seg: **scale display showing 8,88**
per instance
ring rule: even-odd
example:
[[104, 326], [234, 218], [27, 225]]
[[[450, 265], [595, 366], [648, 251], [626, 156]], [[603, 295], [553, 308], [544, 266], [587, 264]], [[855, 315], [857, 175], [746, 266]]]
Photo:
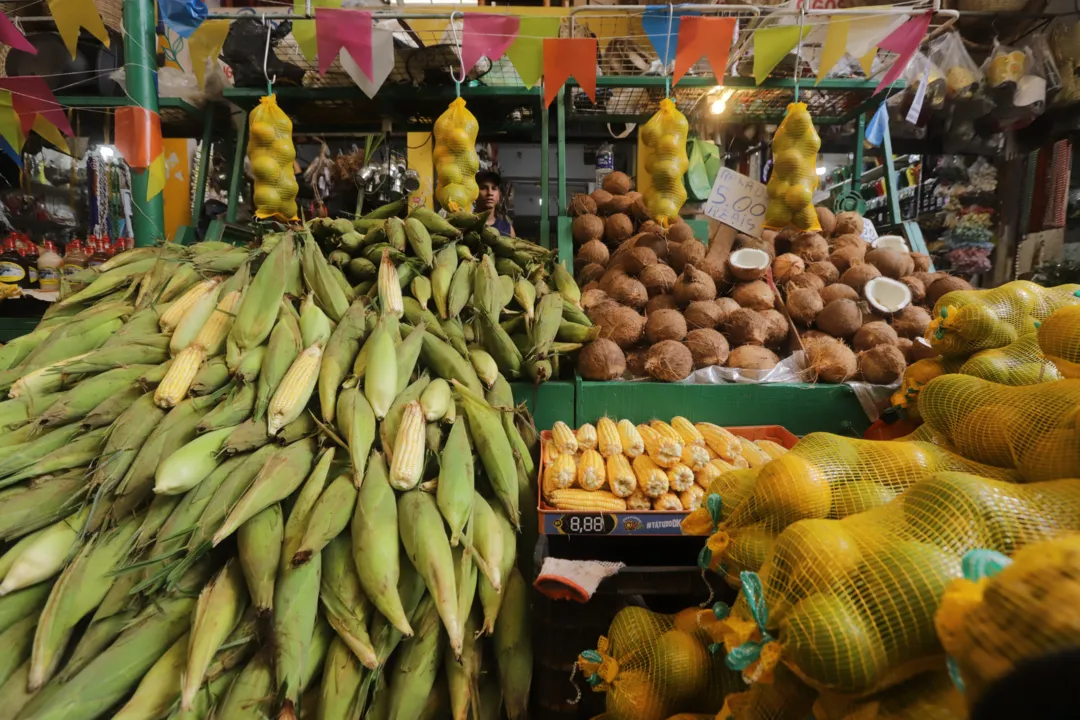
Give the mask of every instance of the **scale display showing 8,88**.
[[596, 536], [601, 535], [681, 535], [680, 524], [686, 513], [645, 512], [639, 513], [561, 513], [557, 511], [541, 511], [542, 520], [541, 531], [545, 534]]

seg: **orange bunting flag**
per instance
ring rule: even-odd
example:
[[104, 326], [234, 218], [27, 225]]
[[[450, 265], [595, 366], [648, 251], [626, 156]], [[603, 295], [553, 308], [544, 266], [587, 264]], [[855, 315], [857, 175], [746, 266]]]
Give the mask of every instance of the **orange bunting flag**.
[[736, 25], [735, 18], [689, 16], [681, 18], [679, 28], [673, 75], [673, 84], [677, 84], [687, 71], [703, 56], [707, 57], [718, 85], [722, 84]]
[[115, 117], [115, 146], [132, 170], [142, 171], [149, 170], [149, 175], [146, 200], [150, 200], [163, 190], [165, 181], [165, 165], [160, 117], [157, 113], [143, 107], [129, 106], [116, 109]]
[[575, 78], [587, 96], [595, 102], [596, 94], [596, 62], [598, 45], [596, 38], [545, 38], [543, 50], [545, 107], [549, 107], [563, 85], [571, 76]]

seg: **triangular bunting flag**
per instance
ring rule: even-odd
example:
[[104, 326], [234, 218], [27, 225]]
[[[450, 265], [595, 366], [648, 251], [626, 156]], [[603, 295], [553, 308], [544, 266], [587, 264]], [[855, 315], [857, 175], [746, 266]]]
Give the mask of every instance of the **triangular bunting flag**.
[[203, 0], [158, 0], [158, 11], [161, 18], [169, 29], [184, 38], [189, 38], [207, 18], [208, 10]]
[[887, 109], [884, 102], [879, 105], [877, 110], [865, 128], [864, 137], [867, 142], [876, 147], [880, 147], [883, 142], [885, 132], [887, 128], [889, 121]]
[[517, 37], [506, 50], [506, 54], [525, 86], [531, 88], [539, 81], [543, 74], [544, 43], [545, 39], [557, 37], [561, 22], [560, 17], [521, 17]]
[[218, 59], [229, 31], [230, 20], [210, 20], [203, 23], [191, 36], [188, 40], [188, 48], [191, 59], [193, 70], [200, 88], [205, 87], [205, 77], [208, 60], [214, 64]]
[[812, 26], [787, 25], [754, 30], [754, 53], [753, 72], [756, 83], [760, 85], [768, 76], [771, 71], [798, 43], [802, 38], [812, 30]]
[[879, 43], [879, 48], [898, 55], [898, 57], [882, 78], [874, 92], [879, 92], [884, 88], [892, 84], [904, 71], [927, 33], [932, 18], [933, 12], [927, 12], [907, 21]]
[[907, 16], [900, 14], [885, 13], [880, 15], [866, 16], [856, 16], [848, 18], [849, 26], [847, 48], [847, 52], [857, 58], [861, 58], [872, 49], [877, 47], [882, 40], [907, 21]]
[[872, 67], [877, 54], [877, 47], [875, 46], [868, 51], [865, 55], [859, 57], [859, 63], [865, 75], [868, 77], [872, 74]]
[[20, 153], [15, 150], [4, 138], [0, 137], [0, 150], [11, 159], [20, 168], [24, 167]]
[[687, 71], [703, 56], [707, 57], [718, 85], [722, 85], [736, 24], [735, 18], [701, 17], [684, 17], [680, 23], [673, 76], [673, 84], [677, 84]]
[[[310, 62], [316, 58], [317, 52], [316, 20], [297, 20], [293, 21], [292, 34], [305, 58]], [[324, 8], [336, 9], [341, 8], [343, 0], [294, 0], [294, 14], [305, 14], [308, 1], [313, 9]]]
[[825, 38], [822, 47], [816, 83], [820, 83], [828, 73], [842, 58], [846, 52], [850, 24], [847, 19], [833, 18], [827, 25]]
[[698, 15], [697, 11], [676, 9], [672, 11], [670, 6], [652, 6], [643, 13], [641, 21], [644, 32], [652, 45], [662, 63], [666, 66], [671, 63], [672, 58], [676, 56], [677, 40], [681, 33], [681, 20]]
[[55, 21], [57, 29], [73, 59], [76, 57], [77, 44], [81, 30], [85, 29], [107, 47], [110, 43], [110, 39], [99, 13], [92, 0], [47, 0], [50, 12]]
[[468, 73], [483, 56], [494, 62], [501, 58], [517, 36], [520, 24], [520, 18], [508, 15], [494, 15], [479, 13], [465, 13], [463, 27], [463, 37], [461, 46], [462, 64], [462, 74]]
[[0, 136], [13, 148], [17, 156], [21, 151], [25, 140], [25, 136], [21, 129], [20, 119], [13, 106], [12, 92], [5, 90], [0, 90]]
[[340, 55], [341, 64], [346, 72], [354, 82], [369, 98], [373, 98], [393, 69], [395, 60], [394, 56], [393, 31], [376, 27], [373, 31], [372, 53], [373, 57], [373, 71], [370, 80], [360, 69], [347, 50], [343, 50]]
[[6, 15], [0, 13], [0, 43], [6, 44], [15, 49], [37, 55], [37, 50], [23, 34]]
[[159, 114], [148, 109], [135, 106], [117, 108], [115, 115], [115, 145], [119, 153], [132, 169], [143, 170], [149, 168], [156, 158], [161, 155], [163, 147]]
[[75, 135], [61, 105], [56, 101], [55, 97], [43, 78], [34, 76], [21, 76], [17, 77], [0, 78], [0, 88], [10, 91], [15, 112], [19, 115], [22, 132], [25, 137], [31, 131], [36, 116], [40, 114], [67, 136]]
[[575, 78], [587, 96], [595, 102], [596, 92], [596, 66], [597, 40], [593, 38], [549, 38], [544, 40], [543, 53], [545, 107], [549, 107], [563, 85], [571, 76]]
[[370, 12], [325, 8], [318, 8], [316, 12], [316, 29], [319, 73], [324, 74], [330, 68], [340, 49], [345, 48], [368, 79], [372, 79], [372, 53], [373, 17]]
[[64, 137], [58, 129], [42, 116], [36, 117], [32, 127], [33, 132], [35, 132], [58, 149], [66, 154], [70, 155], [71, 151]]

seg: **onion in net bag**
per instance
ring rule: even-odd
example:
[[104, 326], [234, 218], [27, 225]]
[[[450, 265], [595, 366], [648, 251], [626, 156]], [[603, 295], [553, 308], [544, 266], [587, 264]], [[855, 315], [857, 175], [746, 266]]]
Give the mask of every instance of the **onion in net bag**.
[[688, 130], [688, 121], [669, 98], [660, 101], [660, 108], [641, 128], [642, 142], [648, 150], [643, 162], [652, 182], [645, 195], [645, 203], [651, 217], [664, 227], [675, 221], [688, 196], [682, 180], [689, 166], [686, 145]]
[[713, 611], [692, 608], [673, 615], [658, 614], [639, 607], [627, 607], [617, 613], [606, 637], [599, 638], [596, 650], [586, 650], [578, 657], [578, 666], [593, 691], [606, 693], [606, 717], [610, 720], [663, 720], [676, 713], [714, 713], [723, 705], [725, 696], [745, 687], [738, 674], [724, 667], [723, 655], [717, 650], [707, 628], [719, 622]]
[[918, 483], [886, 506], [840, 520], [804, 520], [789, 526], [776, 540], [771, 557], [759, 574], [744, 572], [742, 592], [729, 617], [721, 621], [719, 631], [727, 652], [727, 666], [742, 670], [746, 680], [764, 678], [781, 661], [815, 689], [858, 696], [882, 690], [925, 671], [941, 667], [943, 652], [933, 620], [948, 585], [962, 576], [962, 558], [973, 549], [985, 547], [1005, 554], [1050, 538], [1061, 537], [1080, 530], [1080, 479], [1069, 479], [1021, 486], [966, 473], [944, 472]]
[[292, 138], [292, 124], [290, 119], [277, 105], [275, 95], [261, 97], [259, 105], [252, 110], [249, 117], [250, 137], [248, 145], [248, 154], [254, 178], [254, 200], [257, 218], [275, 218], [288, 221], [297, 219], [296, 199], [298, 187], [293, 170], [296, 153]]
[[1069, 305], [1053, 312], [1039, 327], [1037, 333], [1038, 342], [1042, 351], [1064, 377], [1074, 379], [1080, 379], [1080, 305]]
[[[1080, 604], [1080, 535], [1073, 534], [1027, 545], [1010, 558], [999, 558], [978, 549], [964, 558], [964, 578], [958, 579], [947, 587], [935, 620], [941, 642], [948, 653], [969, 705], [974, 704], [989, 686], [1022, 662], [1061, 650], [1080, 646], [1080, 629], [1076, 609]], [[1076, 480], [1064, 480], [1057, 483], [1080, 483]]]
[[477, 120], [466, 107], [465, 100], [459, 97], [454, 100], [434, 124], [435, 147], [433, 157], [437, 177], [436, 198], [443, 207], [452, 212], [470, 209], [478, 194], [475, 176], [479, 168], [479, 158], [475, 149], [478, 126]]
[[787, 108], [785, 116], [773, 138], [774, 165], [767, 187], [769, 202], [766, 210], [765, 223], [767, 228], [778, 230], [790, 225], [802, 230], [818, 232], [821, 228], [813, 202], [813, 195], [817, 186], [816, 157], [821, 143], [805, 103], [790, 103]]
[[965, 355], [981, 350], [999, 348], [1014, 342], [1023, 335], [1036, 332], [1040, 322], [1061, 307], [1080, 304], [1080, 298], [1076, 294], [1080, 287], [1076, 285], [1063, 285], [1052, 288], [1044, 288], [1032, 282], [1017, 280], [990, 290], [960, 290], [946, 293], [935, 303], [932, 320], [925, 333], [925, 338], [935, 351], [943, 355]]
[[919, 408], [925, 423], [941, 435], [964, 456], [976, 461], [1002, 467], [1015, 467], [1021, 480], [1031, 482], [1075, 476], [1080, 468], [1080, 380], [1062, 380], [1023, 387], [1011, 387], [964, 375], [944, 375], [929, 382], [919, 396]]

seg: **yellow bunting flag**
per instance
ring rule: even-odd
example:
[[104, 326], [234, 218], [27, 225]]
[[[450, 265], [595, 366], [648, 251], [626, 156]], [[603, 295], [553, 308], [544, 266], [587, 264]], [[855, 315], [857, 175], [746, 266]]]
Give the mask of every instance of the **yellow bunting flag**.
[[57, 29], [72, 57], [76, 58], [77, 44], [81, 29], [85, 29], [107, 47], [110, 43], [109, 36], [98, 11], [92, 0], [47, 0], [50, 11], [55, 21]]
[[7, 90], [0, 90], [0, 135], [16, 152], [20, 153], [26, 138], [22, 132], [20, 119], [18, 113], [14, 110], [11, 92]]
[[760, 84], [767, 78], [769, 74], [790, 51], [795, 48], [799, 41], [812, 30], [812, 26], [805, 26], [792, 25], [760, 29], [754, 32], [754, 54], [753, 71], [756, 83]]
[[65, 154], [71, 155], [70, 149], [63, 135], [59, 129], [42, 116], [38, 115], [34, 120], [32, 131], [35, 132]]
[[873, 47], [864, 55], [859, 58], [860, 65], [865, 75], [869, 77], [872, 73], [872, 66], [877, 54], [877, 47]]
[[208, 20], [203, 22], [187, 40], [193, 70], [200, 88], [205, 87], [205, 76], [208, 59], [215, 64], [220, 54], [229, 31], [230, 20]]
[[554, 38], [558, 36], [561, 18], [557, 17], [521, 17], [518, 34], [514, 41], [506, 50], [506, 55], [512, 64], [526, 87], [533, 87], [543, 75], [543, 50], [545, 38]]
[[[304, 56], [310, 62], [315, 60], [317, 54], [316, 20], [295, 20], [292, 27], [292, 34]], [[312, 9], [322, 8], [341, 9], [344, 0], [311, 0]], [[294, 0], [294, 12], [301, 15], [306, 11], [306, 0]]]
[[842, 58], [846, 52], [848, 35], [850, 26], [849, 21], [845, 19], [831, 19], [826, 28], [826, 36], [823, 44], [816, 84], [820, 82], [828, 73]]

